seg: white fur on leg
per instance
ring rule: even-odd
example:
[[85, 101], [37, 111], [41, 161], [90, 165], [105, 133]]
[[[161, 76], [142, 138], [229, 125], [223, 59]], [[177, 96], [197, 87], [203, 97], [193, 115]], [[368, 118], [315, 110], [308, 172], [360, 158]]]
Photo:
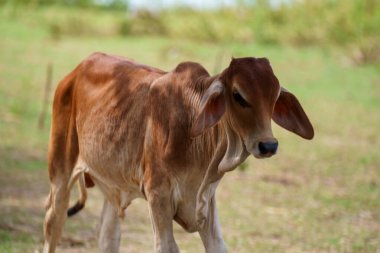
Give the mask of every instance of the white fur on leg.
[[49, 253], [49, 249], [50, 247], [48, 242], [46, 241], [45, 240], [43, 251], [43, 253]]
[[209, 209], [209, 213], [206, 220], [205, 224], [199, 232], [201, 238], [205, 248], [206, 253], [226, 253], [227, 251], [224, 241], [222, 237], [220, 225], [217, 211], [215, 201], [215, 195], [211, 199]]
[[100, 252], [105, 253], [115, 253], [119, 252], [120, 240], [121, 236], [120, 227], [120, 221], [117, 210], [109, 201], [105, 199], [101, 216], [101, 220], [99, 226], [99, 234], [98, 243]]

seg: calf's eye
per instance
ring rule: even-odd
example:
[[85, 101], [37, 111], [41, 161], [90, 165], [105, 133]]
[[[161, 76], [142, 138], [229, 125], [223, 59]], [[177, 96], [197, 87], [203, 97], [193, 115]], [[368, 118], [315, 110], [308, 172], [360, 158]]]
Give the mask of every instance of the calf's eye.
[[250, 107], [250, 104], [241, 96], [239, 92], [235, 91], [233, 93], [233, 97], [234, 99], [240, 106], [245, 107]]

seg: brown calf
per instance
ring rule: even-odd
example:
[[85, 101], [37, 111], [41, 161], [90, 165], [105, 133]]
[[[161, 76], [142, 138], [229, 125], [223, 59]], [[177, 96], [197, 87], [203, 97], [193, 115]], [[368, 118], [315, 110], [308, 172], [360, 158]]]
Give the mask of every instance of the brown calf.
[[271, 119], [281, 126], [307, 139], [313, 138], [313, 128], [296, 97], [281, 87], [266, 58], [243, 58], [233, 59], [228, 67], [220, 74], [211, 77], [200, 64], [189, 62], [181, 63], [173, 71], [167, 72], [133, 62], [124, 58], [95, 53], [83, 61], [77, 68], [61, 81], [55, 93], [49, 152], [49, 173], [51, 184], [44, 227], [45, 237], [44, 253], [54, 252], [63, 227], [68, 207], [70, 191], [75, 182], [79, 180], [80, 198], [76, 208], [70, 210], [71, 215], [83, 206], [86, 198], [85, 181], [90, 184], [91, 178], [104, 194], [105, 198], [99, 230], [99, 246], [101, 252], [118, 252], [120, 240], [120, 230], [119, 219], [133, 199], [140, 197], [147, 199], [154, 232], [156, 252], [179, 252], [173, 236], [172, 225], [173, 219], [189, 232], [199, 231], [207, 253], [226, 252], [220, 229], [215, 202], [215, 190], [220, 180], [226, 172], [234, 169], [251, 154], [258, 158], [270, 157], [276, 153], [278, 142], [272, 135]]

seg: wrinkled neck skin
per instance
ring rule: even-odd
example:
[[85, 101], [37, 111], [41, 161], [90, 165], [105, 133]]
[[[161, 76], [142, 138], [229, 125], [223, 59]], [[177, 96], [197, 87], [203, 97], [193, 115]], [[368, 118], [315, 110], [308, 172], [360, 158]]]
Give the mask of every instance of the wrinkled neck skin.
[[[223, 176], [225, 172], [233, 170], [239, 165], [248, 157], [249, 153], [247, 152], [242, 139], [233, 128], [233, 120], [229, 113], [229, 109], [228, 99], [226, 99], [226, 111], [219, 122], [214, 126], [208, 129], [201, 135], [195, 138], [196, 144], [201, 145], [203, 144], [203, 147], [196, 147], [196, 150], [200, 150], [207, 154], [204, 158], [205, 159], [206, 169], [202, 182], [198, 190], [196, 204], [196, 216], [198, 227], [203, 228], [209, 215], [209, 205], [208, 205], [215, 193], [216, 188], [220, 180]], [[192, 100], [194, 108], [199, 108], [201, 98], [205, 91], [215, 79], [219, 78], [219, 76], [215, 76], [203, 79], [200, 79], [198, 85], [203, 88], [203, 91], [197, 94], [192, 94]], [[203, 141], [197, 142], [198, 137]], [[208, 140], [212, 140], [211, 146]]]
[[[199, 143], [207, 146], [197, 148], [197, 150], [202, 150], [207, 152], [206, 163], [215, 167], [217, 163], [218, 174], [222, 175], [226, 172], [233, 170], [247, 158], [249, 154], [246, 149], [242, 139], [234, 128], [234, 122], [229, 111], [229, 101], [226, 97], [226, 111], [219, 122], [214, 126], [208, 129], [201, 135], [194, 139], [200, 138], [203, 140]], [[195, 85], [203, 90], [199, 93], [194, 93], [189, 96], [193, 107], [198, 111], [200, 106], [200, 101], [203, 95], [212, 82], [220, 78], [220, 74], [212, 77], [200, 78]], [[213, 140], [213, 144], [208, 146], [209, 140]], [[193, 115], [193, 121], [196, 115]]]
[[244, 143], [242, 139], [236, 132], [233, 128], [228, 117], [226, 115], [226, 119], [222, 120], [219, 124], [223, 126], [224, 132], [225, 133], [223, 136], [226, 140], [227, 147], [223, 157], [218, 167], [218, 172], [227, 172], [233, 170], [238, 166], [245, 161], [249, 154], [246, 149]]

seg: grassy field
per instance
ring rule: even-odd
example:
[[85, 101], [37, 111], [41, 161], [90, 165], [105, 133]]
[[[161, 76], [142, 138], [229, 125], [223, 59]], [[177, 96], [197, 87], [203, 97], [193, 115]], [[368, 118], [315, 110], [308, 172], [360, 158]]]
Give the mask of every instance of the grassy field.
[[[52, 62], [54, 86], [85, 57], [96, 50], [125, 56], [169, 71], [182, 61], [189, 60], [200, 62], [213, 74], [228, 65], [231, 56], [264, 56], [269, 58], [282, 85], [297, 95], [314, 125], [316, 133], [315, 140], [308, 142], [274, 126], [274, 131], [280, 142], [280, 153], [272, 159], [260, 161], [250, 158], [244, 171], [238, 170], [227, 174], [216, 193], [224, 237], [230, 252], [247, 253], [251, 252], [370, 253], [380, 251], [380, 67], [372, 65], [356, 66], [337, 49], [326, 47], [296, 48], [289, 47], [261, 46], [254, 44], [217, 44], [168, 39], [156, 37], [69, 37], [59, 40], [52, 39], [47, 28], [30, 19], [16, 19], [0, 15], [0, 252], [40, 252], [42, 247], [42, 226], [44, 215], [44, 200], [48, 192], [48, 181], [46, 163], [46, 154], [49, 130], [48, 121], [44, 130], [37, 129], [37, 119], [41, 109], [47, 65]], [[96, 226], [103, 198], [97, 189], [91, 189], [87, 206], [79, 215], [67, 220], [65, 230], [59, 252], [96, 252]], [[153, 240], [146, 203], [139, 199], [130, 208], [123, 224], [122, 252], [152, 252]], [[203, 252], [203, 247], [197, 234], [187, 234], [175, 225], [175, 236], [182, 252]]]

